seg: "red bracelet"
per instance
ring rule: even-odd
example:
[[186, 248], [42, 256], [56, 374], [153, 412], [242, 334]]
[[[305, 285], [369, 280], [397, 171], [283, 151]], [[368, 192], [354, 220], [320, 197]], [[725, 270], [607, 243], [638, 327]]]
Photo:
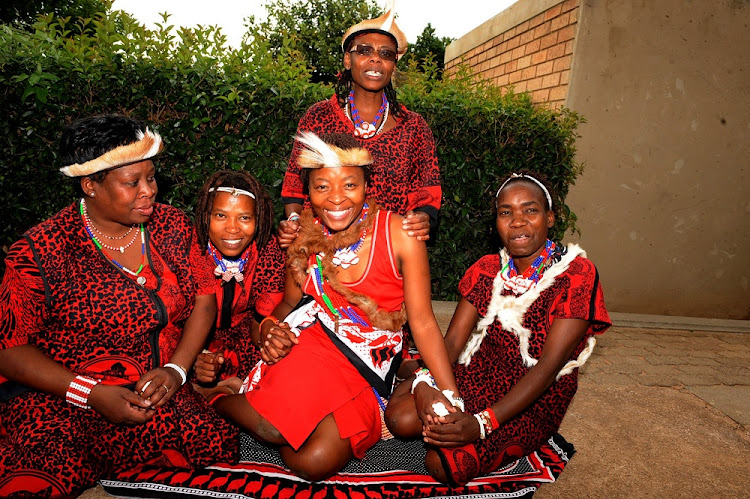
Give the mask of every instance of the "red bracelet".
[[484, 412], [488, 414], [487, 415], [491, 424], [491, 430], [493, 431], [499, 428], [499, 424], [497, 420], [494, 412], [491, 408], [487, 408]]
[[66, 394], [66, 401], [72, 405], [86, 409], [90, 409], [88, 402], [89, 395], [94, 386], [100, 382], [95, 379], [78, 375], [70, 384]]

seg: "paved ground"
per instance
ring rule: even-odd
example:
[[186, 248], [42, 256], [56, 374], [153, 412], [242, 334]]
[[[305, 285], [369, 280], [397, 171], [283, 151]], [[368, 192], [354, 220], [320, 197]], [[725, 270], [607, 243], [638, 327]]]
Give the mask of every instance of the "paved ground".
[[[602, 336], [590, 360], [581, 370], [579, 390], [559, 431], [576, 446], [577, 452], [557, 483], [542, 487], [536, 495], [540, 499], [563, 498], [630, 498], [697, 497], [730, 498], [750, 497], [750, 321], [708, 321], [613, 314], [615, 326]], [[455, 305], [437, 301], [435, 310], [444, 331]], [[110, 497], [99, 489], [93, 489], [80, 496], [86, 499]]]

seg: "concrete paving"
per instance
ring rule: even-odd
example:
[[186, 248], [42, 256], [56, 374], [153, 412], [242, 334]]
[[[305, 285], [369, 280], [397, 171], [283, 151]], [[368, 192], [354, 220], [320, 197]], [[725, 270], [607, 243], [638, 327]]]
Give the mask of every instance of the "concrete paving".
[[[591, 358], [581, 370], [579, 389], [561, 426], [560, 433], [576, 446], [577, 452], [556, 484], [544, 485], [535, 496], [541, 499], [566, 498], [632, 498], [697, 497], [730, 498], [750, 497], [750, 321], [729, 321], [622, 314], [612, 314], [614, 326], [601, 337]], [[451, 302], [434, 302], [434, 309], [442, 330], [446, 330], [455, 305]], [[99, 487], [84, 494], [85, 499], [108, 497]]]

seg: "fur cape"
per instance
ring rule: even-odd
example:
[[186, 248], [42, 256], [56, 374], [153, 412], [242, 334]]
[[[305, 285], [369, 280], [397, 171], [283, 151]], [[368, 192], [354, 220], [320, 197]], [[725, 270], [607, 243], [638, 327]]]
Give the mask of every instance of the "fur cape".
[[337, 249], [353, 245], [361, 236], [361, 230], [367, 230], [367, 237], [371, 237], [374, 224], [381, 207], [371, 199], [367, 201], [370, 207], [368, 214], [363, 222], [353, 224], [345, 230], [326, 237], [320, 224], [315, 222], [313, 211], [307, 207], [300, 216], [300, 233], [288, 250], [287, 254], [295, 282], [302, 288], [308, 273], [312, 272], [313, 268], [308, 266], [311, 256], [318, 254], [323, 265], [322, 275], [329, 283], [335, 292], [339, 293], [348, 302], [356, 306], [366, 314], [372, 326], [378, 329], [396, 331], [400, 329], [406, 321], [406, 311], [404, 303], [398, 312], [389, 312], [379, 309], [377, 302], [371, 297], [354, 291], [340, 282], [338, 278], [339, 267], [332, 264], [332, 256]]

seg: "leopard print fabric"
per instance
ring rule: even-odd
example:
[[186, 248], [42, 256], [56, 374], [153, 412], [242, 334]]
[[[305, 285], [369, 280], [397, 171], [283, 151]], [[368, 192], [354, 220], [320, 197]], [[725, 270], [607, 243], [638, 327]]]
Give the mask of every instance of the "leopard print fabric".
[[[368, 191], [368, 197], [374, 197], [384, 209], [403, 215], [409, 210], [419, 208], [435, 219], [440, 208], [442, 194], [440, 176], [433, 135], [425, 120], [418, 114], [404, 109], [405, 115], [394, 128], [370, 139], [357, 139], [373, 156], [372, 176]], [[298, 126], [298, 132], [307, 131], [318, 133], [341, 133], [353, 135], [354, 126], [341, 109], [335, 95], [330, 100], [320, 102], [312, 106], [301, 119]], [[300, 144], [295, 141], [282, 187], [282, 202], [287, 203], [304, 203], [305, 197], [299, 175], [300, 169], [296, 162], [300, 152]]]
[[[531, 330], [529, 352], [532, 357], [539, 359], [548, 331], [556, 318], [576, 318], [590, 321], [590, 328], [570, 358], [576, 358], [584, 348], [588, 335], [603, 333], [611, 323], [605, 308], [597, 271], [589, 260], [578, 256], [555, 281], [529, 308], [524, 316], [523, 326]], [[536, 450], [557, 430], [576, 391], [578, 383], [578, 371], [574, 370], [571, 374], [562, 376], [530, 406], [520, 414], [503, 424], [485, 440], [475, 442], [483, 472], [490, 472]], [[454, 370], [459, 391], [465, 400], [467, 412], [477, 413], [492, 405], [504, 396], [528, 371], [521, 357], [518, 338], [511, 332], [504, 330], [496, 320], [488, 329], [487, 334], [468, 365], [457, 365]], [[500, 269], [500, 257], [496, 254], [483, 257], [468, 270], [459, 285], [460, 294], [476, 308], [482, 317], [486, 315], [493, 288], [493, 281]]]
[[[158, 203], [147, 226], [149, 265], [147, 270], [154, 283], [142, 288], [101, 255], [85, 231], [75, 203], [26, 233], [24, 238], [13, 245], [6, 260], [6, 270], [0, 292], [0, 348], [30, 344], [72, 372], [96, 378], [104, 384], [126, 385], [137, 381], [143, 373], [167, 361], [194, 306], [195, 295], [213, 292], [213, 277], [200, 254], [191, 223], [181, 211]], [[111, 424], [95, 412], [71, 406], [62, 398], [5, 382], [0, 387], [4, 399], [0, 403], [0, 444], [4, 450], [0, 459], [0, 496], [25, 494], [37, 497], [53, 494], [71, 494], [91, 485], [97, 478], [167, 453], [186, 464], [201, 465], [234, 457], [236, 431], [213, 412], [189, 386], [184, 386], [147, 424], [131, 427]]]
[[[260, 359], [260, 353], [252, 341], [251, 330], [252, 321], [259, 316], [268, 317], [282, 300], [285, 281], [285, 254], [280, 247], [274, 234], [253, 261], [249, 260], [245, 268], [243, 281], [236, 284], [235, 295], [232, 311], [231, 328], [220, 328], [218, 322], [208, 349], [214, 351], [221, 350], [224, 354], [224, 361], [220, 375], [221, 379], [237, 376], [243, 379]], [[214, 282], [219, 310], [221, 306], [223, 293], [221, 278], [215, 277]], [[215, 262], [210, 255], [206, 255], [210, 265], [215, 266]]]

